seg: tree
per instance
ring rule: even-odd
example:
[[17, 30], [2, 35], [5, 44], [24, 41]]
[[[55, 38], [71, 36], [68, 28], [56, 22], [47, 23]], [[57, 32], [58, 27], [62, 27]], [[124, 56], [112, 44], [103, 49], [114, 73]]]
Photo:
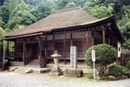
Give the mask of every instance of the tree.
[[0, 5], [2, 5], [3, 4], [5, 0], [0, 0]]
[[66, 8], [68, 8], [76, 6], [77, 5], [73, 2], [68, 3], [65, 7]]
[[73, 0], [73, 1], [77, 6], [81, 6], [82, 7], [86, 1], [87, 0]]
[[87, 5], [85, 6], [84, 7], [84, 8], [87, 12], [93, 16], [97, 17], [98, 18], [102, 18], [107, 17], [112, 15], [113, 9], [110, 5], [109, 7], [104, 6], [100, 6], [88, 7]]
[[37, 20], [41, 19], [47, 16], [52, 13], [55, 9], [56, 8], [54, 3], [48, 2], [45, 3], [44, 2], [40, 3], [36, 8], [33, 9], [35, 10], [32, 10], [32, 14], [37, 18]]
[[[3, 48], [3, 44], [2, 41], [5, 34], [5, 30], [1, 27], [0, 28], [0, 52], [1, 52]], [[0, 53], [0, 55], [1, 55], [1, 54]]]
[[13, 9], [11, 13], [10, 18], [7, 25], [9, 26], [7, 27], [11, 29], [15, 28], [19, 28], [16, 26], [21, 25], [25, 25], [25, 26], [30, 24], [36, 21], [36, 17], [33, 15], [32, 15], [30, 10], [26, 4], [25, 2], [24, 4], [23, 0], [20, 4], [16, 4], [18, 5]]
[[58, 0], [56, 1], [57, 7], [57, 9], [61, 9], [65, 7], [70, 1], [71, 0]]
[[[110, 16], [113, 14], [113, 6], [112, 5], [106, 6], [101, 4], [102, 2], [102, 0], [95, 0], [97, 1], [92, 0], [88, 0], [84, 5], [83, 7], [89, 14], [94, 16], [98, 18], [102, 18]], [[93, 1], [95, 2], [92, 2]]]
[[5, 33], [5, 31], [1, 26], [0, 28], [0, 40], [2, 40]]
[[4, 23], [2, 17], [0, 15], [0, 26], [3, 27], [4, 25]]

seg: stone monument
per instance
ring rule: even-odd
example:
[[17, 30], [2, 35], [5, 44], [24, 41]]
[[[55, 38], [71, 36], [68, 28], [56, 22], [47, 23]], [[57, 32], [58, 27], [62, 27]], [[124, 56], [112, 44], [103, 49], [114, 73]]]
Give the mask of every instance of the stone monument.
[[76, 69], [77, 67], [77, 50], [76, 46], [71, 46], [70, 49], [70, 65], [71, 69]]
[[70, 68], [65, 70], [64, 74], [65, 76], [74, 77], [82, 77], [83, 75], [83, 71], [78, 69], [77, 68], [77, 47], [75, 46], [71, 46], [70, 49]]

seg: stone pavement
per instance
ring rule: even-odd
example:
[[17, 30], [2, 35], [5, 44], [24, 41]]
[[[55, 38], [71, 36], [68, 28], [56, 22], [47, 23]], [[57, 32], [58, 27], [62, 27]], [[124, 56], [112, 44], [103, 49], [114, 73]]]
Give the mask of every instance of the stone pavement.
[[[94, 85], [92, 81], [89, 81], [82, 78], [66, 78], [62, 76], [58, 77], [54, 77], [50, 76], [47, 74], [23, 74], [11, 72], [0, 72], [0, 87], [94, 87]], [[130, 87], [130, 79], [125, 79], [127, 80], [111, 81], [103, 81], [95, 82], [95, 87]]]

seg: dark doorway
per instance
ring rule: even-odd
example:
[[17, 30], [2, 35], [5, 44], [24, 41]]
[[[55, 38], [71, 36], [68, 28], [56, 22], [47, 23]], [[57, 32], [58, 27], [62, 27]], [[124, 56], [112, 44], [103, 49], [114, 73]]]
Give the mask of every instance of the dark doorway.
[[32, 44], [27, 44], [27, 53], [29, 59], [30, 57], [30, 60], [38, 59], [38, 43], [30, 43]]

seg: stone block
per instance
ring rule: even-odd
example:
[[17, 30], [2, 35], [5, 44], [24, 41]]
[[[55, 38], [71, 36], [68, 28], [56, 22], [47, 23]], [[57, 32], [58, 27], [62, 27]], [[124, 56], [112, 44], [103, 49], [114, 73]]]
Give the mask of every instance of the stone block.
[[41, 70], [40, 68], [40, 73], [44, 73], [49, 72], [52, 70], [49, 68], [42, 68]]
[[58, 76], [63, 74], [62, 70], [59, 68], [52, 68], [50, 74], [50, 75], [54, 76]]
[[71, 77], [82, 77], [83, 75], [83, 71], [78, 69], [66, 69], [64, 72], [64, 76]]
[[25, 70], [25, 72], [26, 74], [31, 73], [34, 71], [32, 69], [29, 69]]
[[16, 67], [12, 67], [8, 70], [10, 71], [14, 71], [18, 68]]

